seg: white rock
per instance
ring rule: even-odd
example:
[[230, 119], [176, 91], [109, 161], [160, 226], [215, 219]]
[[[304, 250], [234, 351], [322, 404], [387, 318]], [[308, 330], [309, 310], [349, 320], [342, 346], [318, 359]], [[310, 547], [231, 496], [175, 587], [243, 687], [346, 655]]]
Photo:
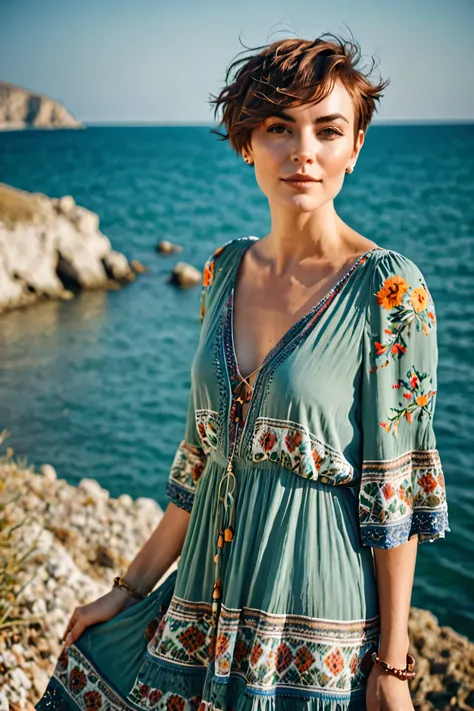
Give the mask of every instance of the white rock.
[[43, 464], [40, 469], [44, 477], [50, 481], [56, 481], [57, 477], [57, 474], [55, 469], [49, 464]]
[[97, 232], [99, 227], [99, 216], [95, 213], [82, 207], [78, 206], [73, 217], [73, 221], [80, 233], [87, 234], [93, 234]]
[[47, 611], [47, 609], [45, 601], [43, 598], [39, 598], [34, 602], [33, 607], [33, 613], [36, 615], [44, 615]]
[[15, 667], [16, 663], [16, 659], [13, 653], [8, 650], [4, 650], [2, 654], [0, 656], [0, 660], [7, 669], [12, 669]]
[[178, 245], [174, 244], [167, 240], [163, 240], [158, 243], [157, 247], [157, 251], [163, 253], [167, 253], [180, 252], [182, 251], [182, 247]]
[[119, 280], [129, 275], [131, 271], [128, 261], [124, 255], [115, 251], [111, 251], [106, 256], [104, 260], [106, 267], [111, 273], [114, 279]]
[[109, 499], [109, 492], [105, 488], [101, 487], [99, 483], [94, 479], [84, 478], [79, 482], [78, 488], [96, 501], [103, 501]]
[[120, 502], [120, 504], [126, 508], [133, 506], [133, 500], [131, 496], [127, 494], [123, 494], [118, 497], [118, 502]]
[[91, 211], [76, 205], [72, 195], [50, 200], [46, 195], [30, 193], [0, 183], [0, 311], [29, 304], [44, 296], [61, 299], [71, 298], [72, 292], [64, 288], [62, 279], [70, 279], [82, 288], [107, 288], [110, 283], [104, 264], [106, 258], [110, 259], [111, 268], [123, 274], [125, 262], [127, 275], [135, 275], [124, 256], [112, 251], [110, 240], [99, 231], [99, 217]]
[[27, 690], [31, 689], [32, 684], [31, 681], [20, 667], [18, 667], [10, 672], [10, 677], [12, 681], [17, 688], [22, 688]]
[[0, 689], [0, 711], [9, 711], [9, 703], [6, 694], [6, 692], [5, 687], [4, 689]]
[[202, 275], [200, 271], [191, 265], [184, 262], [178, 262], [174, 267], [171, 274], [171, 280], [183, 288], [187, 288], [197, 284], [200, 284], [202, 280]]
[[60, 198], [57, 204], [57, 206], [62, 213], [66, 215], [70, 214], [75, 210], [76, 204], [74, 199], [71, 195], [67, 195]]

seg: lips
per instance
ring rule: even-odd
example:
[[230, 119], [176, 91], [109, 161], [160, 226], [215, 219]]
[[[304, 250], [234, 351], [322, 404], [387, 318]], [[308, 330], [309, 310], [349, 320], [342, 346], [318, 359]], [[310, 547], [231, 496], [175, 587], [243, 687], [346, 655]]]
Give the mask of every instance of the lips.
[[313, 183], [322, 182], [311, 176], [300, 174], [302, 175], [294, 175], [290, 176], [287, 178], [283, 178], [281, 179], [285, 182], [289, 182], [308, 183]]

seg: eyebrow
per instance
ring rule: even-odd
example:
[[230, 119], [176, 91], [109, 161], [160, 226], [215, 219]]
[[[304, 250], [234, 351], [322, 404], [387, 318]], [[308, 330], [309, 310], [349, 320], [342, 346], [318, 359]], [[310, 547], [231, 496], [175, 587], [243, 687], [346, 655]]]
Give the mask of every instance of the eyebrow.
[[[321, 116], [314, 119], [314, 123], [317, 124], [333, 121], [337, 119], [341, 119], [349, 124], [348, 120], [345, 116], [340, 113], [335, 113], [324, 116]], [[272, 114], [272, 116], [283, 118], [285, 120], [295, 123], [296, 121], [291, 115], [281, 110]], [[271, 117], [266, 118], [272, 118]]]

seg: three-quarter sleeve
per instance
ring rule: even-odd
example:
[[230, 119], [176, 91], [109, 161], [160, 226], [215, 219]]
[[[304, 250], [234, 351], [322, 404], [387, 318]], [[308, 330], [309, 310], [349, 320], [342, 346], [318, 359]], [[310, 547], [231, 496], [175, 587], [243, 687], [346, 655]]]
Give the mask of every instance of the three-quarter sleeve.
[[389, 250], [378, 259], [374, 269], [366, 313], [362, 381], [362, 467], [359, 494], [359, 518], [362, 545], [383, 548], [394, 548], [417, 534], [419, 542], [432, 542], [449, 531], [445, 481], [433, 427], [437, 388], [438, 349], [435, 306], [423, 275], [415, 263], [399, 253]]
[[[202, 446], [197, 427], [195, 415], [194, 385], [191, 377], [191, 385], [189, 394], [184, 436], [177, 449], [170, 469], [166, 489], [167, 498], [182, 509], [191, 512], [194, 501], [197, 486], [205, 465], [207, 456]], [[214, 275], [214, 261], [217, 250], [205, 261], [200, 300], [200, 316], [201, 334], [206, 311], [209, 290], [212, 284]]]

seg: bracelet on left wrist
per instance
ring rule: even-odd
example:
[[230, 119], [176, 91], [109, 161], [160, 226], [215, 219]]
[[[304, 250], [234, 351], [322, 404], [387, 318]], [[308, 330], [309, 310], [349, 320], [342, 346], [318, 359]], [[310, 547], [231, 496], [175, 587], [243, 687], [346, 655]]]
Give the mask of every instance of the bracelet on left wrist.
[[414, 669], [415, 665], [415, 658], [408, 652], [406, 656], [406, 665], [404, 669], [395, 667], [379, 656], [377, 652], [373, 651], [371, 655], [372, 661], [386, 672], [393, 675], [402, 680], [414, 679], [416, 673]]

